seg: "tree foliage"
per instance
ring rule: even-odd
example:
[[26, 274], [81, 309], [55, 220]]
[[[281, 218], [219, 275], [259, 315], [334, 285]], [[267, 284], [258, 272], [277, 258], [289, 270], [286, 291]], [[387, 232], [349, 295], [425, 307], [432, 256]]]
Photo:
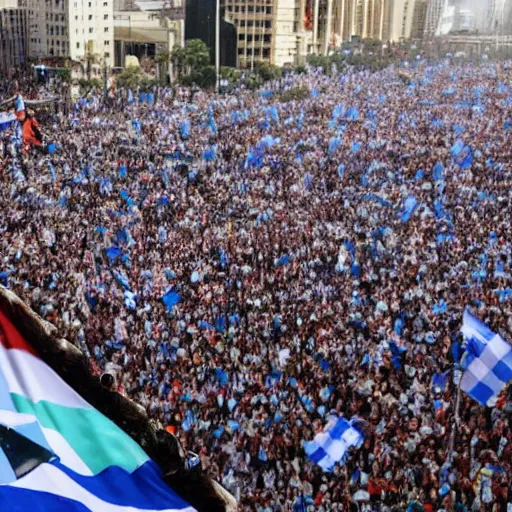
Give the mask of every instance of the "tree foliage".
[[278, 94], [278, 98], [280, 102], [297, 101], [302, 100], [310, 96], [311, 92], [309, 88], [302, 86], [286, 90]]
[[255, 71], [261, 78], [265, 83], [265, 81], [276, 80], [282, 77], [283, 73], [282, 69], [280, 67], [270, 64], [266, 62], [255, 62]]
[[140, 88], [141, 90], [145, 90], [151, 88], [155, 83], [153, 79], [148, 75], [143, 72], [139, 67], [135, 66], [129, 66], [120, 73], [117, 77], [116, 82], [118, 87], [122, 88], [135, 89]]

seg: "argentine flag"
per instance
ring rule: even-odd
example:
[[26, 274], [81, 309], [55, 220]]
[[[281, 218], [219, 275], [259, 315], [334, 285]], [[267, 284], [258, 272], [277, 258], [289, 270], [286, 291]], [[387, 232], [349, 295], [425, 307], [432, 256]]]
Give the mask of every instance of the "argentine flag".
[[482, 322], [476, 318], [466, 309], [463, 318], [462, 333], [467, 343], [466, 350], [462, 360], [462, 364], [465, 370], [461, 382], [461, 389], [482, 405], [492, 407], [496, 405], [497, 397], [503, 388], [512, 378], [512, 346], [502, 339], [500, 335], [493, 332]]
[[40, 359], [28, 341], [23, 338], [0, 308], [0, 511], [5, 512], [89, 512], [195, 512], [161, 479], [159, 467], [151, 461], [139, 445], [112, 422], [89, 404]]

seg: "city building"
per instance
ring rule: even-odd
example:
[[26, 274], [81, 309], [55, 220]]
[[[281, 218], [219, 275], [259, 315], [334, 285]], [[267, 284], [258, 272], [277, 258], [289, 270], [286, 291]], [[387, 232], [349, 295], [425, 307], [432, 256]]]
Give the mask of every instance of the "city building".
[[453, 29], [455, 25], [456, 19], [456, 7], [453, 5], [448, 5], [448, 2], [447, 2], [442, 12], [440, 20], [436, 32], [435, 36], [443, 36], [449, 34]]
[[[349, 41], [355, 37], [361, 39], [369, 38], [393, 42], [411, 38], [418, 39], [423, 37], [427, 14], [428, 0], [318, 0], [313, 3], [311, 16], [307, 12], [306, 19], [311, 21], [313, 33], [312, 40], [312, 46], [318, 52], [327, 53], [329, 47]], [[315, 32], [315, 26], [317, 26], [318, 41]], [[317, 9], [315, 3], [319, 4]]]
[[442, 15], [444, 11], [447, 4], [447, 0], [429, 0], [425, 16], [424, 32], [424, 36], [427, 40], [433, 38], [438, 30]]
[[485, 16], [485, 25], [484, 32], [490, 34], [504, 34], [508, 31], [506, 27], [510, 25], [511, 22], [510, 17], [511, 12], [510, 1], [504, 0], [487, 0]]
[[252, 67], [256, 61], [265, 61], [279, 66], [296, 64], [305, 58], [307, 50], [305, 43], [306, 34], [301, 30], [301, 7], [305, 0], [221, 0], [221, 4], [225, 14], [225, 19], [230, 20], [236, 28], [238, 40], [237, 49], [239, 65], [243, 67]]
[[136, 56], [139, 60], [145, 57], [153, 57], [157, 55], [172, 51], [175, 45], [184, 45], [184, 19], [173, 20], [165, 16], [163, 12], [139, 11], [115, 11], [114, 16], [114, 66], [119, 67], [125, 67], [126, 56]]
[[26, 0], [26, 8], [28, 12], [29, 38], [29, 56], [33, 58], [69, 58], [84, 64], [105, 67], [113, 66], [114, 39], [113, 0]]
[[0, 71], [4, 73], [16, 66], [21, 65], [25, 63], [28, 55], [27, 41], [28, 27], [27, 22], [26, 9], [18, 4], [17, 0], [0, 0]]
[[[188, 0], [186, 8], [185, 27], [185, 40], [200, 39], [207, 45], [210, 51], [211, 65], [215, 64], [215, 55], [216, 49], [215, 45], [216, 25], [216, 0]], [[226, 16], [223, 8], [221, 13], [220, 32], [220, 66], [237, 67], [237, 34], [235, 26]]]
[[[336, 41], [341, 42], [348, 41], [355, 37], [363, 39], [370, 38], [385, 40], [389, 31], [389, 7], [392, 0], [337, 0], [333, 9], [334, 13], [333, 26], [331, 26], [331, 33], [334, 32]], [[323, 42], [325, 46], [325, 38], [322, 36]]]
[[427, 12], [429, 0], [416, 0], [414, 7], [410, 38], [414, 40], [417, 39], [423, 39], [425, 30]]
[[417, 0], [394, 0], [391, 4], [389, 40], [393, 42], [410, 39], [413, 33], [413, 23]]

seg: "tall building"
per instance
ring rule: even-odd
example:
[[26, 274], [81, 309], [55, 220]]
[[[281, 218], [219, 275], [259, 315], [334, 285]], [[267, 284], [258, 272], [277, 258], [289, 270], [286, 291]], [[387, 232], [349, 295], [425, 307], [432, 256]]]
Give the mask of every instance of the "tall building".
[[411, 39], [422, 39], [424, 35], [426, 20], [426, 18], [429, 0], [416, 0], [414, 8], [413, 15], [411, 30], [411, 34], [410, 35]]
[[424, 37], [428, 39], [432, 38], [435, 36], [439, 26], [443, 12], [447, 3], [447, 0], [429, 0], [425, 16]]
[[361, 38], [372, 38], [385, 40], [389, 31], [389, 7], [392, 0], [340, 0], [336, 2], [334, 10], [335, 14], [334, 21], [334, 31], [341, 41], [346, 41], [355, 36]]
[[[363, 39], [370, 38], [385, 41], [396, 41], [413, 38], [422, 38], [426, 21], [427, 14], [428, 0], [318, 0], [320, 4], [319, 9], [318, 24], [319, 42], [316, 47], [318, 51], [323, 51], [326, 41], [325, 37], [327, 32], [330, 42], [334, 41], [338, 44], [356, 37]], [[324, 16], [325, 12], [329, 13], [329, 1], [333, 2], [332, 11], [332, 17]], [[313, 9], [312, 22], [315, 27], [315, 9]], [[331, 30], [326, 32], [329, 25]], [[327, 20], [331, 20], [330, 26]], [[315, 38], [313, 34], [313, 43]]]
[[28, 52], [27, 47], [27, 37], [28, 31], [26, 11], [23, 7], [19, 6], [17, 0], [0, 0], [0, 71], [4, 73], [16, 66], [23, 65], [26, 61]]
[[238, 62], [240, 66], [251, 67], [256, 61], [264, 61], [281, 66], [287, 64], [295, 65], [306, 52], [303, 43], [305, 35], [300, 31], [300, 12], [301, 0], [221, 0], [226, 18], [234, 23], [238, 36]]
[[508, 0], [487, 0], [485, 19], [485, 32], [491, 34], [497, 34], [495, 33], [503, 34], [506, 32], [505, 28], [510, 22], [509, 15], [510, 17], [510, 8]]
[[114, 55], [114, 39], [113, 0], [27, 0], [28, 15], [30, 31], [29, 48], [31, 57], [61, 57], [84, 62], [93, 62], [101, 66], [112, 66]]
[[[215, 45], [216, 27], [216, 0], [188, 0], [186, 8], [185, 27], [185, 40], [196, 39], [202, 40], [208, 47], [210, 51], [211, 64], [216, 64], [215, 55], [216, 49]], [[233, 23], [226, 21], [224, 13], [221, 11], [220, 36], [220, 66], [237, 67], [237, 38], [236, 29]]]
[[339, 45], [356, 37], [362, 39], [370, 38], [384, 40], [389, 40], [390, 7], [393, 0], [318, 0], [318, 11], [314, 2], [306, 12], [305, 19], [312, 32], [311, 45], [317, 52], [326, 53], [329, 47]]
[[420, 0], [394, 0], [391, 4], [389, 40], [394, 42], [402, 40], [406, 40], [411, 38], [413, 33], [414, 17], [416, 8], [416, 4]]

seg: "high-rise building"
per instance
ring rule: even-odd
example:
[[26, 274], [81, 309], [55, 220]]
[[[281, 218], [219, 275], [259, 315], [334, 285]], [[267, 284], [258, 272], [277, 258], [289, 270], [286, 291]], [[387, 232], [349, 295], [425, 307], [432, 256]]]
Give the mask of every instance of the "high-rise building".
[[31, 57], [58, 57], [69, 58], [73, 60], [109, 66], [113, 66], [114, 48], [113, 0], [26, 0], [27, 4], [29, 23], [29, 52]]
[[506, 32], [505, 27], [511, 22], [508, 18], [510, 15], [510, 8], [508, 0], [487, 0], [485, 18], [485, 32], [491, 34], [503, 34]]
[[416, 8], [416, 3], [420, 0], [394, 0], [391, 4], [389, 40], [394, 42], [402, 40], [406, 40], [412, 38], [414, 16]]
[[[354, 36], [362, 39], [371, 38], [386, 41], [396, 41], [413, 38], [422, 38], [427, 17], [428, 0], [333, 0], [333, 19], [331, 27], [331, 41], [333, 32], [337, 42], [349, 41]], [[324, 37], [325, 31], [322, 24], [322, 15], [320, 21], [321, 46], [325, 41]]]
[[28, 31], [27, 22], [26, 10], [18, 4], [17, 0], [0, 0], [0, 71], [4, 73], [16, 66], [24, 64], [27, 58], [27, 35]]
[[416, 0], [414, 8], [413, 15], [411, 30], [411, 34], [410, 35], [411, 39], [422, 39], [424, 35], [426, 20], [426, 18], [429, 0]]
[[[185, 29], [185, 40], [200, 39], [207, 45], [210, 51], [211, 64], [215, 64], [216, 60], [216, 49], [215, 45], [216, 27], [216, 0], [188, 0], [186, 6]], [[233, 23], [229, 23], [225, 18], [224, 13], [221, 12], [220, 33], [220, 66], [237, 67], [237, 38], [236, 29]]]
[[340, 41], [348, 41], [354, 36], [362, 39], [369, 38], [384, 40], [388, 40], [389, 30], [389, 18], [390, 6], [393, 0], [337, 0], [334, 10], [334, 32]]
[[264, 61], [281, 66], [287, 64], [293, 65], [299, 62], [301, 57], [305, 55], [306, 50], [303, 43], [305, 35], [301, 32], [301, 6], [305, 0], [221, 0], [225, 15], [235, 26], [238, 34], [238, 62], [240, 66], [251, 67], [258, 61]]
[[447, 3], [447, 0], [429, 0], [425, 16], [424, 37], [428, 39], [433, 38], [438, 30], [442, 15]]

